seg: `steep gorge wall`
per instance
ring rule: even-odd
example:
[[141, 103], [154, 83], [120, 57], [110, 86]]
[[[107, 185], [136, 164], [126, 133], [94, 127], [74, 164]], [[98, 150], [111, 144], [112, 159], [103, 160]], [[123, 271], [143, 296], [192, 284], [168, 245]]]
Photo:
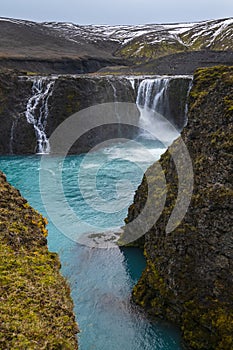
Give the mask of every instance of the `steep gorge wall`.
[[[48, 137], [52, 134], [56, 127], [72, 114], [90, 106], [101, 103], [111, 102], [122, 101], [132, 102], [135, 101], [135, 94], [129, 81], [121, 81], [120, 79], [112, 82], [107, 78], [96, 78], [94, 77], [61, 75], [56, 77], [44, 76], [48, 81], [54, 80], [52, 95], [49, 99], [48, 103], [49, 115], [46, 124], [45, 131]], [[33, 125], [27, 122], [25, 114], [28, 101], [32, 95], [32, 85], [36, 77], [19, 75], [13, 72], [4, 73], [0, 73], [0, 118], [1, 122], [0, 133], [0, 154], [32, 154], [36, 153], [37, 143]], [[84, 139], [74, 151], [74, 153], [81, 153], [88, 149]]]
[[47, 234], [46, 221], [38, 212], [34, 210], [15, 188], [8, 183], [4, 174], [0, 171], [0, 250], [1, 282], [0, 291], [1, 295], [0, 306], [1, 325], [0, 336], [0, 349], [31, 349], [35, 350], [48, 349], [61, 349], [74, 350], [78, 348], [76, 336], [78, 329], [73, 311], [73, 303], [71, 299], [69, 286], [60, 273], [60, 263], [57, 254], [48, 251], [46, 238]]
[[[215, 67], [207, 69], [200, 69], [195, 73], [194, 81], [189, 100], [189, 121], [181, 136], [187, 147], [193, 164], [194, 176], [194, 187], [190, 205], [182, 222], [171, 232], [166, 232], [166, 226], [171, 213], [175, 206], [179, 182], [175, 166], [169, 151], [162, 156], [159, 162], [151, 166], [147, 171], [135, 195], [134, 203], [130, 206], [126, 223], [131, 222], [140, 214], [147, 200], [147, 178], [151, 187], [165, 173], [167, 187], [167, 195], [164, 209], [159, 219], [144, 236], [144, 250], [147, 261], [147, 266], [133, 292], [133, 300], [144, 308], [153, 316], [157, 316], [168, 319], [180, 325], [186, 345], [189, 349], [230, 350], [233, 346], [233, 295], [232, 291], [233, 275], [233, 239], [232, 232], [233, 194], [232, 181], [233, 121], [233, 67]], [[154, 188], [148, 214], [152, 216], [161, 195], [159, 189]], [[174, 150], [179, 149], [179, 139], [171, 146]], [[146, 222], [138, 222], [138, 226], [143, 232]], [[125, 232], [126, 236], [132, 234], [126, 227]]]
[[0, 154], [8, 154], [12, 153], [12, 133], [14, 133], [14, 137], [17, 141], [17, 148], [21, 150], [21, 153], [33, 153], [35, 148], [36, 140], [35, 134], [32, 125], [28, 124], [24, 114], [26, 104], [31, 92], [31, 83], [22, 81], [18, 77], [18, 73], [14, 71], [0, 72], [0, 141]]

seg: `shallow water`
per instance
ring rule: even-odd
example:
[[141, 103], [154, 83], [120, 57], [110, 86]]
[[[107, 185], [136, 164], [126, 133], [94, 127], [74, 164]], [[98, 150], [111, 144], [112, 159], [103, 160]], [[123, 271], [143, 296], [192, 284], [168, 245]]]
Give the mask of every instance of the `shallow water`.
[[[49, 233], [48, 239], [49, 249], [59, 253], [62, 264], [62, 271], [69, 281], [75, 306], [75, 312], [80, 329], [79, 342], [81, 350], [181, 350], [179, 333], [171, 325], [161, 322], [151, 323], [137, 307], [130, 302], [130, 298], [132, 287], [137, 281], [145, 265], [145, 261], [142, 253], [139, 249], [131, 248], [121, 250], [113, 245], [105, 249], [85, 246], [79, 243], [79, 238], [90, 229], [94, 232], [100, 232], [110, 229], [116, 229], [123, 225], [128, 206], [132, 202], [134, 193], [141, 180], [144, 171], [164, 150], [160, 144], [149, 144], [146, 150], [141, 146], [137, 149], [133, 143], [126, 143], [96, 151], [88, 155], [68, 156], [64, 161], [58, 157], [47, 157], [43, 164], [41, 156], [18, 156], [0, 157], [0, 169], [6, 173], [9, 182], [19, 189], [31, 205], [48, 217], [49, 221], [48, 229]], [[61, 198], [56, 186], [59, 169], [61, 170], [62, 182], [65, 196]], [[46, 174], [47, 182], [47, 187], [39, 180], [41, 173]], [[68, 204], [72, 209], [72, 213], [66, 214], [64, 207]], [[49, 213], [53, 211], [51, 218], [46, 211], [46, 206]], [[42, 202], [41, 193], [43, 194], [44, 203]], [[56, 227], [52, 222], [54, 217]], [[63, 232], [62, 227], [68, 228]], [[78, 221], [73, 222], [72, 218]]]

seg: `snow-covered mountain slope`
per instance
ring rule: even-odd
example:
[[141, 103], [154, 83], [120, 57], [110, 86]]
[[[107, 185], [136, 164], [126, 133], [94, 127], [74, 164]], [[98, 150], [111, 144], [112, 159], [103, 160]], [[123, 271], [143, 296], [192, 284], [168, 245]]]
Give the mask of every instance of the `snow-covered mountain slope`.
[[129, 44], [134, 38], [146, 37], [151, 40], [148, 40], [151, 44], [164, 41], [168, 39], [175, 40], [186, 46], [192, 46], [199, 36], [204, 36], [206, 39], [206, 46], [208, 47], [212, 46], [219, 39], [223, 39], [225, 35], [230, 37], [233, 33], [233, 18], [230, 19], [214, 20], [192, 23], [170, 24], [159, 24], [137, 25], [121, 25], [117, 26], [99, 25], [85, 25], [81, 26], [70, 23], [48, 22], [42, 23], [43, 25], [51, 28], [57, 31], [67, 39], [76, 41], [76, 36], [81, 36], [90, 42], [101, 40], [107, 40], [116, 41], [123, 45]]
[[125, 57], [146, 58], [150, 59], [171, 54], [176, 52], [195, 51], [204, 49], [222, 51], [233, 50], [233, 18], [229, 19], [217, 20], [194, 23], [180, 24], [171, 24], [160, 26], [151, 26], [146, 33], [142, 31], [141, 36], [139, 33], [130, 39], [118, 50], [118, 54]]
[[0, 18], [0, 22], [9, 22], [18, 25], [39, 30], [43, 33], [55, 37], [80, 45], [89, 44], [96, 45], [104, 42], [108, 49], [109, 44], [116, 44], [110, 47], [118, 47], [118, 53], [127, 56], [144, 56], [147, 49], [153, 51], [153, 47], [157, 49], [160, 45], [162, 48], [170, 46], [172, 51], [176, 50], [180, 51], [189, 50], [209, 49], [216, 50], [233, 50], [233, 18], [205, 21], [193, 23], [132, 25], [121, 25], [117, 26], [101, 25], [79, 25], [71, 23], [51, 22], [37, 23], [30, 21], [20, 20], [14, 19]]
[[204, 49], [219, 50], [233, 50], [233, 18], [228, 19], [214, 20], [192, 23], [170, 24], [160, 24], [115, 26], [97, 25], [93, 26], [89, 25], [84, 26], [80, 26], [69, 23], [43, 23], [43, 25], [53, 29], [61, 36], [67, 39], [79, 43], [80, 37], [85, 38], [86, 42], [92, 43], [105, 42], [111, 42], [118, 43], [118, 55], [122, 55], [126, 57], [143, 57], [154, 58], [169, 53], [184, 51], [188, 51]]
[[80, 25], [71, 23], [51, 22], [36, 23], [36, 22], [14, 19], [4, 18], [0, 18], [0, 58], [40, 59], [47, 60], [70, 59], [74, 60], [93, 59], [100, 61], [102, 60], [100, 67], [108, 65], [131, 65], [137, 63], [141, 63], [174, 54], [201, 51], [207, 53], [211, 51], [216, 51], [233, 52], [233, 18], [211, 20], [193, 23], [158, 24], [136, 25], [121, 25], [117, 26], [101, 25]]
[[56, 22], [52, 25], [43, 23], [38, 23], [30, 21], [18, 20], [14, 19], [0, 18], [0, 56], [16, 56], [47, 58], [67, 57], [72, 58], [82, 57], [86, 55], [96, 57], [108, 56], [111, 57], [112, 47], [108, 49], [107, 47], [103, 49], [100, 45], [95, 44], [93, 40], [87, 40], [83, 34], [83, 30], [79, 31], [79, 26], [73, 26], [78, 28], [75, 32], [76, 41], [72, 39], [73, 31], [72, 32], [72, 36], [68, 29], [69, 25], [65, 23], [61, 25], [64, 26], [65, 30], [57, 28]]

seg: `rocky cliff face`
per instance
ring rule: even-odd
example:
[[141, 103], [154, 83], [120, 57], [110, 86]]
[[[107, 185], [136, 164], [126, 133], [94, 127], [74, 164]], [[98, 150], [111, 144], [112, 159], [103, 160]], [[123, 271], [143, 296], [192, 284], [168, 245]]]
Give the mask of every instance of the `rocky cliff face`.
[[[108, 102], [135, 102], [137, 93], [133, 90], [129, 80], [125, 79], [117, 79], [105, 77], [94, 77], [78, 76], [74, 77], [68, 75], [54, 77], [48, 76], [41, 77], [44, 79], [45, 91], [47, 82], [55, 81], [48, 102], [49, 115], [45, 124], [45, 131], [48, 138], [59, 124], [74, 113], [93, 105]], [[25, 113], [29, 99], [33, 96], [32, 86], [35, 81], [39, 81], [40, 77], [35, 77], [24, 75], [19, 76], [19, 72], [5, 71], [0, 74], [0, 116], [1, 120], [0, 141], [0, 154], [34, 154], [37, 149], [36, 133], [33, 124], [28, 122]], [[91, 137], [93, 139], [93, 143], [97, 142], [98, 136], [93, 133], [88, 140], [83, 139], [72, 152], [76, 153], [81, 153], [88, 149]], [[39, 102], [33, 113], [37, 119], [41, 105]], [[30, 107], [34, 108], [35, 100]], [[38, 90], [39, 82], [36, 87]]]
[[69, 286], [59, 272], [60, 264], [57, 254], [48, 251], [46, 243], [47, 230], [46, 225], [47, 221], [27, 203], [20, 193], [7, 182], [5, 176], [0, 171], [0, 243], [1, 277], [1, 302], [0, 312], [1, 316], [0, 349], [66, 349], [74, 350], [78, 348], [76, 336], [78, 330], [73, 311], [73, 304], [71, 299]]
[[[33, 119], [39, 120], [40, 110], [42, 106], [42, 115], [41, 119], [44, 124], [43, 129], [48, 138], [58, 126], [71, 115], [81, 110], [94, 105], [110, 102], [128, 102], [135, 103], [139, 84], [143, 77], [134, 77], [134, 85], [130, 79], [123, 76], [78, 75], [74, 76], [69, 75], [53, 76], [32, 76], [10, 71], [5, 71], [0, 74], [0, 118], [1, 122], [0, 135], [0, 154], [34, 154], [38, 149], [36, 133], [33, 123], [27, 120], [25, 112], [28, 110], [28, 119]], [[95, 145], [107, 139], [112, 139], [121, 137], [132, 138], [137, 135], [138, 129], [131, 126], [108, 125], [99, 129], [90, 130], [89, 134], [83, 136], [72, 148], [71, 152], [77, 154], [82, 153], [87, 151]], [[190, 79], [186, 79], [181, 77], [176, 77], [170, 79], [169, 88], [167, 92], [168, 98], [170, 121], [179, 129], [183, 128], [185, 116], [184, 114], [187, 94], [189, 87]], [[52, 82], [51, 88], [45, 97], [46, 87]], [[47, 108], [49, 110], [45, 119], [45, 112]], [[119, 121], [124, 125], [124, 117]], [[34, 93], [35, 99], [30, 101]]]
[[18, 73], [10, 71], [9, 72], [0, 72], [0, 114], [1, 126], [0, 149], [0, 154], [7, 154], [14, 153], [14, 139], [17, 139], [17, 144], [22, 153], [33, 153], [35, 147], [36, 139], [33, 127], [30, 123], [29, 125], [24, 115], [25, 107], [27, 103], [28, 97], [31, 93], [31, 83], [24, 82], [18, 78]]
[[[153, 187], [157, 180], [165, 173], [167, 188], [167, 195], [164, 209], [161, 216], [146, 234], [144, 248], [147, 261], [147, 266], [140, 280], [133, 290], [133, 300], [144, 308], [152, 315], [166, 318], [180, 325], [186, 345], [191, 349], [233, 349], [233, 295], [232, 291], [233, 251], [232, 223], [233, 201], [232, 177], [233, 125], [233, 68], [216, 67], [208, 69], [200, 69], [195, 73], [194, 81], [189, 100], [189, 121], [181, 136], [187, 147], [193, 164], [194, 178], [194, 187], [190, 205], [182, 222], [171, 232], [166, 232], [166, 226], [172, 211], [175, 207], [179, 181], [173, 160], [168, 150], [161, 158], [159, 162], [150, 167], [136, 193], [134, 203], [130, 206], [126, 223], [131, 222], [139, 215], [147, 200], [148, 187], [147, 182], [151, 184], [154, 192], [153, 199], [149, 205], [148, 215], [152, 215], [161, 196], [159, 189]], [[171, 147], [175, 151], [179, 145], [179, 138]], [[146, 222], [142, 221], [137, 227], [145, 228]]]

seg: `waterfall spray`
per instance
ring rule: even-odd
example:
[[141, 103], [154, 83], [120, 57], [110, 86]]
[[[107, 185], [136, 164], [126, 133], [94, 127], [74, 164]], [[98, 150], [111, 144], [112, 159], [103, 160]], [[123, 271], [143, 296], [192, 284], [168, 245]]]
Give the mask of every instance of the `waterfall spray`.
[[[148, 139], [154, 139], [156, 134], [159, 140], [167, 145], [180, 135], [175, 128], [169, 121], [170, 117], [169, 104], [168, 90], [169, 86], [170, 78], [159, 77], [161, 78], [148, 79], [148, 78], [141, 81], [138, 89], [136, 103], [138, 108], [140, 112], [139, 127], [141, 128], [141, 137]], [[144, 130], [151, 130], [151, 134], [150, 132]]]

